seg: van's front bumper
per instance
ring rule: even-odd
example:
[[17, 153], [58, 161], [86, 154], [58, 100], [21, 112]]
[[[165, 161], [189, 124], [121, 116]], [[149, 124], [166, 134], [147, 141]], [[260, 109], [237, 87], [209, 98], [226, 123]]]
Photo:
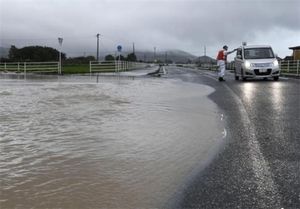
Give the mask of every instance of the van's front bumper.
[[280, 75], [280, 68], [247, 68], [244, 73], [244, 77], [255, 78], [257, 77], [262, 78], [266, 78], [275, 77]]

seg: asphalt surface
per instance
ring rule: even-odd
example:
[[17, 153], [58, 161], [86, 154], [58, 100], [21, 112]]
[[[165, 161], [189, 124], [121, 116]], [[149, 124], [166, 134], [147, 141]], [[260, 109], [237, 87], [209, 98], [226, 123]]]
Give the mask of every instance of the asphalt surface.
[[217, 90], [210, 97], [219, 107], [224, 116], [227, 131], [227, 135], [224, 145], [211, 163], [191, 177], [182, 190], [177, 193], [171, 201], [170, 208], [279, 208], [300, 208], [300, 79], [282, 78], [278, 81], [266, 80], [235, 81], [233, 74], [227, 73], [225, 82], [218, 82], [215, 73], [189, 69], [172, 67], [167, 67], [168, 78], [175, 78], [188, 82], [192, 82], [209, 85]]

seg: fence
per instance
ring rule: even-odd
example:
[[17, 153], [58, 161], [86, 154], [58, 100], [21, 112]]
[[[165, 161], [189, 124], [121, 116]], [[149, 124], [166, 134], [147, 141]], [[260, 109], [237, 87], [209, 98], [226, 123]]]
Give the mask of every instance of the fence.
[[136, 62], [118, 61], [106, 61], [102, 62], [94, 61], [90, 61], [90, 73], [105, 72], [119, 72], [131, 70], [139, 69], [147, 67], [150, 64], [140, 62]]
[[0, 63], [0, 71], [9, 72], [14, 72], [27, 74], [25, 73], [60, 73], [59, 70], [59, 62], [9, 62], [7, 63]]
[[292, 75], [296, 76], [300, 76], [300, 60], [283, 60], [281, 61], [280, 62], [281, 74]]

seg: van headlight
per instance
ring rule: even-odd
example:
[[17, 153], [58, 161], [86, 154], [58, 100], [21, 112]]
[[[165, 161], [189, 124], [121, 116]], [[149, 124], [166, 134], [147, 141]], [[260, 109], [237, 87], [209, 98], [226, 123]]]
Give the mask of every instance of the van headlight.
[[249, 61], [245, 61], [245, 68], [250, 68], [251, 64]]
[[273, 66], [276, 67], [280, 66], [279, 65], [278, 60], [274, 60], [273, 62]]

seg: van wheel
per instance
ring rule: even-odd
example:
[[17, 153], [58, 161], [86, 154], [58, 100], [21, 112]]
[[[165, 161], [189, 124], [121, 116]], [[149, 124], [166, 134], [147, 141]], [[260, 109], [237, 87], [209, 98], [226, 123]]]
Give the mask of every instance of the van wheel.
[[236, 72], [236, 69], [234, 69], [234, 72], [235, 80], [239, 80], [239, 77]]
[[273, 79], [275, 80], [273, 81], [278, 81], [279, 80], [279, 76], [275, 76]]
[[242, 67], [241, 72], [241, 77], [243, 81], [246, 81], [246, 77], [244, 77], [244, 71]]

